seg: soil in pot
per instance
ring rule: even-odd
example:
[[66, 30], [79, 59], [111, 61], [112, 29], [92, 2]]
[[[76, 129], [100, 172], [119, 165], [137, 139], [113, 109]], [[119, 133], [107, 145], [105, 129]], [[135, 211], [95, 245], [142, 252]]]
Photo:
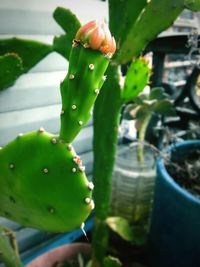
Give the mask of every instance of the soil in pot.
[[171, 162], [170, 161], [165, 164], [166, 168], [168, 171], [170, 175], [180, 186], [188, 191], [194, 195], [200, 198], [200, 149], [192, 149], [187, 155], [187, 157], [181, 157], [177, 158]]

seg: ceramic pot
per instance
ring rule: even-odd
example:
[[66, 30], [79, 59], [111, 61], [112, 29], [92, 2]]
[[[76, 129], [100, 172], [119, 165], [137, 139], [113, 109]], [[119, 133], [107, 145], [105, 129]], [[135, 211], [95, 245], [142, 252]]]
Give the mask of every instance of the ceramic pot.
[[57, 262], [62, 262], [68, 260], [70, 260], [77, 257], [78, 253], [80, 253], [84, 255], [89, 256], [91, 252], [91, 247], [89, 244], [81, 243], [72, 243], [72, 244], [61, 246], [55, 249], [49, 251], [38, 257], [26, 266], [27, 267], [51, 267]]
[[[152, 267], [196, 267], [200, 266], [200, 199], [190, 193], [177, 184], [167, 171], [164, 164], [164, 160], [160, 158], [157, 162], [157, 175], [155, 189], [154, 202], [151, 225], [150, 236], [150, 248], [152, 259]], [[172, 160], [179, 157], [186, 158], [189, 150], [192, 149], [200, 149], [200, 140], [194, 140], [192, 141], [185, 141], [172, 147], [170, 151]]]

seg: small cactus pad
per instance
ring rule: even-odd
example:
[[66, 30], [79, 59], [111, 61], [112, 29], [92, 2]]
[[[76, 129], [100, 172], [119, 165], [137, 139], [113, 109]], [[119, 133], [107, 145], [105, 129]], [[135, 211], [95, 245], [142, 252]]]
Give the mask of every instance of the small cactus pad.
[[0, 91], [12, 85], [18, 77], [22, 72], [23, 67], [22, 66], [22, 61], [20, 57], [16, 54], [14, 53], [7, 53], [3, 56], [0, 56]]
[[104, 81], [103, 76], [107, 68], [109, 61], [107, 57], [97, 50], [93, 50], [89, 48], [85, 48], [79, 43], [77, 43], [77, 46], [73, 47], [71, 51], [70, 61], [69, 68], [67, 76], [61, 85], [62, 106], [61, 117], [61, 124], [60, 137], [67, 142], [72, 142], [75, 137], [79, 132], [82, 127], [86, 124], [89, 119], [91, 115], [90, 113], [95, 100], [96, 100], [99, 91]]
[[151, 72], [149, 67], [149, 63], [145, 58], [141, 57], [140, 57], [134, 60], [133, 61], [129, 68], [125, 79], [125, 83], [124, 88], [122, 91], [122, 98], [124, 102], [130, 101], [131, 100], [135, 97], [141, 92], [142, 92], [146, 85], [148, 84]]
[[57, 137], [41, 129], [38, 131], [20, 135], [13, 141], [0, 150], [0, 215], [6, 217], [26, 226], [54, 232], [65, 232], [80, 227], [90, 213], [93, 205], [91, 187], [85, 175], [81, 160], [76, 154], [72, 146], [68, 145]]

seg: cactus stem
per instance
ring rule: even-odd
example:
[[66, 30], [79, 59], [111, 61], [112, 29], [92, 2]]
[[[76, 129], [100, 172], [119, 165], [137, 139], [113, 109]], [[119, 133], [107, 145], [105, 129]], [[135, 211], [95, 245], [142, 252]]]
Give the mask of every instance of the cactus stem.
[[59, 114], [64, 115], [64, 110], [61, 110], [61, 113]]
[[85, 203], [88, 204], [90, 204], [91, 203], [91, 199], [88, 197], [85, 198]]
[[52, 138], [51, 141], [53, 144], [57, 144], [57, 139], [56, 138]]
[[94, 188], [94, 184], [91, 182], [89, 182], [88, 185], [88, 189], [92, 191]]
[[40, 127], [38, 131], [40, 133], [46, 132], [44, 131], [46, 130], [42, 127]]
[[89, 64], [89, 68], [90, 70], [94, 70], [95, 67], [94, 64]]
[[23, 135], [23, 133], [19, 133], [18, 136], [18, 137], [22, 137]]
[[0, 147], [0, 151], [2, 148], [3, 147]]
[[72, 80], [75, 78], [74, 74], [70, 74], [69, 79]]
[[50, 171], [46, 168], [44, 168], [43, 171], [44, 174], [46, 174]]
[[98, 95], [99, 93], [99, 89], [95, 89], [95, 94]]
[[75, 168], [76, 167], [72, 168], [72, 172], [74, 173], [78, 170]]
[[78, 107], [74, 104], [72, 106], [73, 111], [74, 110]]
[[15, 167], [13, 163], [10, 163], [9, 166], [10, 169], [14, 169], [14, 167]]
[[83, 121], [79, 120], [81, 121], [78, 121], [78, 123], [81, 127], [83, 125]]

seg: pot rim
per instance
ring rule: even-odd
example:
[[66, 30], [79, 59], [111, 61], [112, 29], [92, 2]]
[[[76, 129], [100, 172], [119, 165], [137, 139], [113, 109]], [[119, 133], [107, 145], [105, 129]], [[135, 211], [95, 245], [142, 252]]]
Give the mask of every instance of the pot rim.
[[[185, 189], [178, 184], [171, 176], [168, 172], [165, 166], [163, 157], [162, 159], [160, 156], [157, 160], [157, 173], [161, 174], [162, 178], [166, 181], [168, 185], [172, 188], [183, 197], [188, 199], [193, 202], [194, 202], [199, 205], [200, 205], [200, 198], [199, 198], [191, 193], [186, 189]], [[200, 148], [200, 139], [196, 139], [192, 140], [187, 140], [174, 144], [168, 148], [167, 152], [173, 153], [172, 149], [176, 148], [177, 150], [183, 147], [183, 146], [188, 147], [195, 145], [199, 146]]]

